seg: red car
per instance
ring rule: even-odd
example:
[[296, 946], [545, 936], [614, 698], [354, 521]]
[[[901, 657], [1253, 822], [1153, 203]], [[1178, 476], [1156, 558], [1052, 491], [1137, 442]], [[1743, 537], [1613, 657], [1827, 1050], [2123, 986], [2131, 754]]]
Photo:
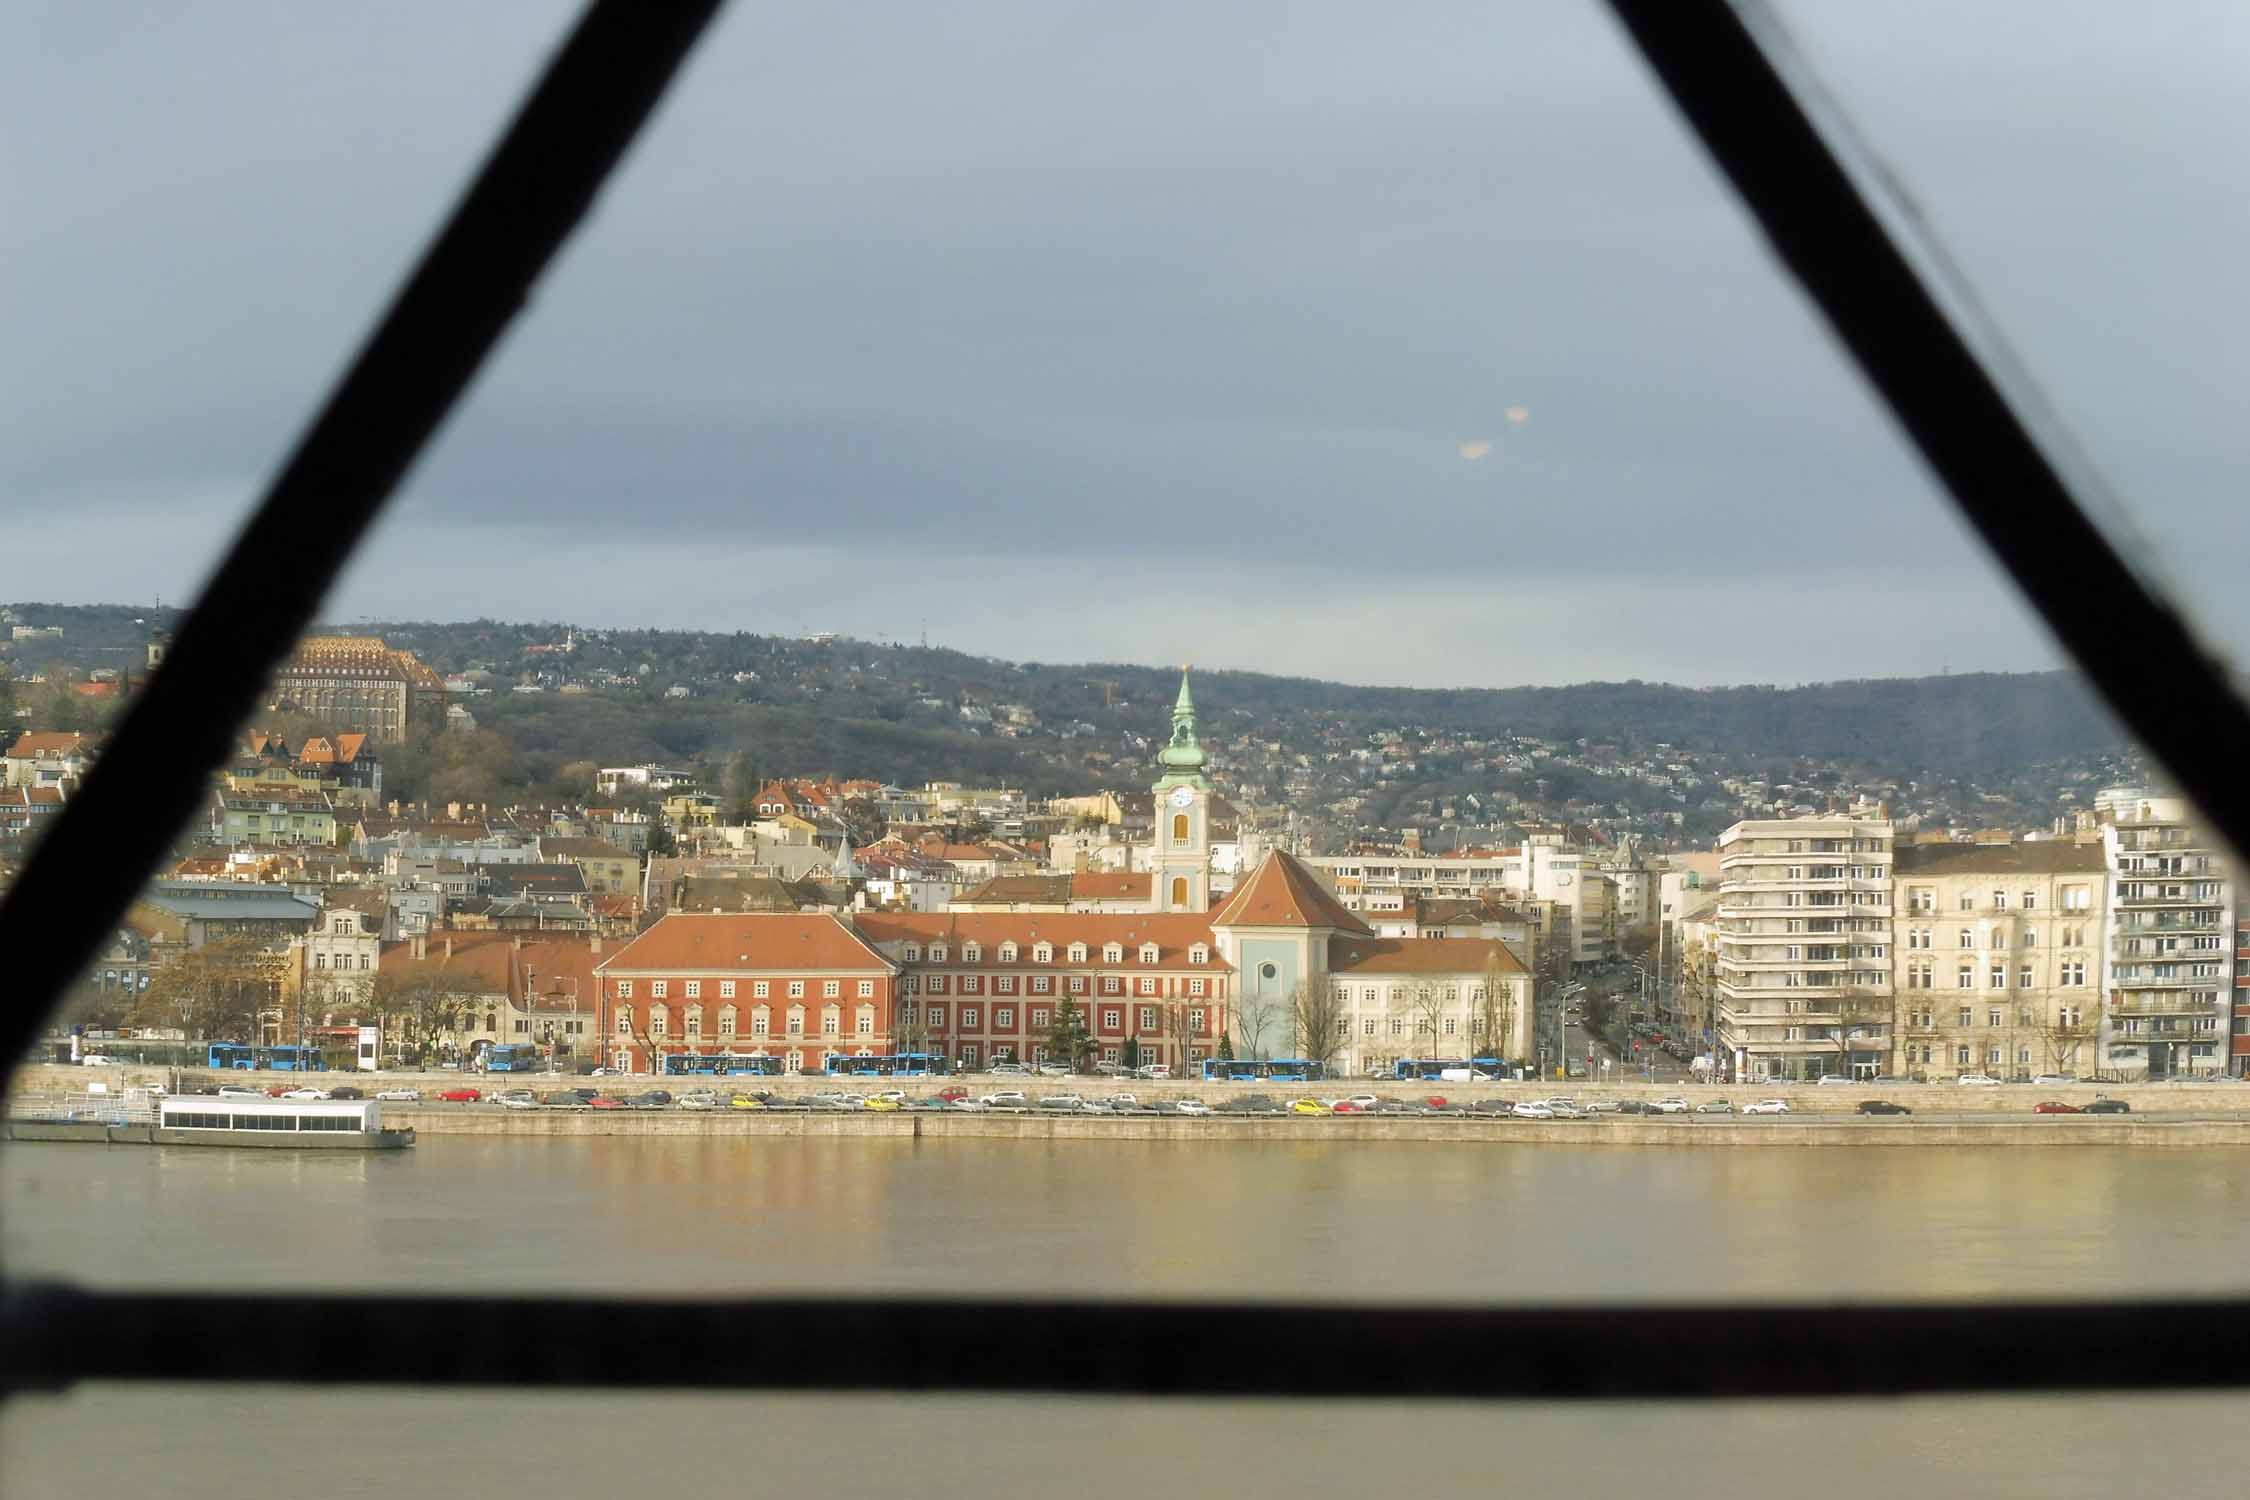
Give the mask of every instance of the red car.
[[2039, 1102], [2033, 1106], [2033, 1112], [2039, 1114], [2061, 1114], [2084, 1113], [2082, 1107], [2059, 1101], [2048, 1100]]
[[940, 1089], [935, 1097], [949, 1102], [969, 1097], [969, 1091], [966, 1087], [959, 1085], [953, 1085]]
[[482, 1099], [481, 1091], [473, 1087], [460, 1086], [440, 1092], [436, 1096], [438, 1100], [449, 1102], [475, 1102]]
[[1361, 1113], [1365, 1111], [1358, 1105], [1348, 1100], [1339, 1100], [1330, 1106], [1331, 1113], [1336, 1114]]
[[598, 1095], [589, 1101], [589, 1108], [597, 1110], [613, 1110], [625, 1108], [623, 1101], [615, 1097], [606, 1095]]

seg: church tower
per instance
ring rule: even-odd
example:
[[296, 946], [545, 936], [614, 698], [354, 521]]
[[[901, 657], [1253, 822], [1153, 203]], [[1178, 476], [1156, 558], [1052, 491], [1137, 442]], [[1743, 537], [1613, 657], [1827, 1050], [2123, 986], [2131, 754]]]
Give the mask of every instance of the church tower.
[[1154, 830], [1156, 838], [1156, 862], [1152, 883], [1153, 911], [1201, 913], [1209, 909], [1211, 787], [1203, 772], [1207, 760], [1197, 738], [1194, 706], [1185, 668], [1173, 712], [1171, 738], [1158, 757], [1165, 773], [1154, 783]]

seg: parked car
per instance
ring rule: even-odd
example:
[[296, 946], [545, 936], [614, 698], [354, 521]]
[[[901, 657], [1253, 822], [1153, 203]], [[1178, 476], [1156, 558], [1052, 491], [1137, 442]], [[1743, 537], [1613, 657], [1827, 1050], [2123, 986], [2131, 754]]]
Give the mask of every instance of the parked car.
[[987, 1095], [980, 1101], [988, 1110], [1027, 1110], [1030, 1106], [1030, 1101], [1024, 1092], [1011, 1090], [1002, 1090]]
[[1956, 1079], [1957, 1084], [1963, 1086], [1999, 1086], [2003, 1080], [1981, 1073], [1964, 1073]]
[[540, 1107], [539, 1103], [535, 1098], [527, 1097], [506, 1097], [499, 1100], [502, 1107], [513, 1110], [534, 1110]]
[[1516, 1117], [1536, 1119], [1554, 1119], [1554, 1112], [1548, 1104], [1541, 1101], [1525, 1100], [1516, 1103], [1510, 1107], [1510, 1113]]
[[364, 1091], [355, 1086], [344, 1085], [333, 1088], [329, 1091], [329, 1098], [336, 1100], [360, 1100], [366, 1097]]
[[677, 1100], [679, 1108], [701, 1110], [717, 1108], [719, 1101], [716, 1092], [711, 1089], [692, 1089], [682, 1093]]
[[514, 1101], [535, 1102], [534, 1092], [526, 1087], [516, 1087], [499, 1091], [491, 1097], [502, 1103]]
[[1175, 1101], [1174, 1108], [1179, 1114], [1194, 1116], [1206, 1116], [1212, 1113], [1210, 1106], [1199, 1098], [1189, 1097]]
[[1624, 1101], [1616, 1099], [1600, 1099], [1591, 1101], [1583, 1105], [1583, 1112], [1589, 1114], [1612, 1114], [1624, 1112]]
[[733, 1093], [727, 1102], [729, 1108], [736, 1110], [761, 1110], [767, 1108], [767, 1102], [755, 1094], [741, 1093]]
[[484, 1096], [478, 1088], [467, 1086], [457, 1086], [440, 1092], [436, 1097], [443, 1102], [477, 1102]]
[[296, 1100], [325, 1100], [331, 1097], [327, 1091], [311, 1086], [301, 1086], [285, 1090], [279, 1097]]
[[79, 1061], [82, 1066], [103, 1067], [121, 1065], [121, 1060], [112, 1056], [96, 1053], [89, 1053], [82, 1056]]
[[2083, 1107], [2056, 1100], [2043, 1100], [2033, 1105], [2033, 1113], [2038, 1114], [2075, 1114], [2084, 1112]]
[[540, 1096], [540, 1103], [547, 1107], [570, 1108], [582, 1107], [583, 1102], [574, 1090], [554, 1090]]
[[2035, 1076], [2030, 1080], [2033, 1084], [2042, 1085], [2063, 1085], [2074, 1084], [2078, 1082], [2076, 1075], [2070, 1074], [2040, 1074]]
[[[267, 1097], [265, 1091], [254, 1087], [228, 1084], [219, 1086], [215, 1097], [228, 1098], [246, 1098], [261, 1099]], [[418, 1098], [418, 1092], [411, 1090], [400, 1091], [409, 1097]]]
[[1692, 1109], [1689, 1103], [1684, 1097], [1672, 1096], [1653, 1101], [1647, 1107], [1647, 1112], [1655, 1114], [1671, 1114], [1688, 1113]]
[[1025, 1064], [1013, 1062], [1001, 1062], [993, 1064], [989, 1071], [993, 1076], [1031, 1076], [1033, 1070]]
[[1086, 1102], [1082, 1097], [1075, 1095], [1043, 1096], [1036, 1105], [1039, 1110], [1045, 1112], [1086, 1112], [1088, 1107]]
[[[374, 1096], [378, 1101], [393, 1102], [418, 1102], [422, 1096], [417, 1088], [401, 1087], [379, 1090]], [[223, 1095], [228, 1091], [223, 1087], [219, 1092]]]
[[877, 1094], [863, 1099], [861, 1105], [864, 1110], [877, 1111], [896, 1111], [902, 1107], [903, 1096], [891, 1094]]
[[1309, 1116], [1326, 1116], [1333, 1112], [1329, 1106], [1316, 1098], [1304, 1097], [1289, 1101], [1287, 1108], [1291, 1114]]
[[1349, 1099], [1339, 1099], [1331, 1101], [1326, 1101], [1329, 1112], [1336, 1115], [1349, 1114], [1360, 1114], [1368, 1112]]
[[1855, 1109], [1858, 1114], [1871, 1116], [1884, 1115], [1911, 1115], [1911, 1108], [1892, 1101], [1879, 1099], [1861, 1100]]
[[617, 1096], [606, 1094], [599, 1094], [589, 1102], [589, 1107], [595, 1110], [615, 1110], [627, 1108], [626, 1102]]
[[1731, 1115], [1735, 1112], [1731, 1101], [1724, 1099], [1717, 1099], [1703, 1102], [1694, 1106], [1693, 1112], [1697, 1114], [1720, 1114]]
[[1741, 1112], [1746, 1115], [1777, 1115], [1789, 1113], [1790, 1107], [1786, 1100], [1778, 1098], [1768, 1098], [1746, 1105]]
[[2130, 1112], [2130, 1106], [2125, 1100], [2104, 1097], [2096, 1099], [2083, 1107], [2081, 1112], [2088, 1114], [2122, 1114]]
[[941, 1100], [949, 1102], [957, 1101], [969, 1097], [970, 1092], [966, 1087], [959, 1085], [949, 1085], [937, 1091], [936, 1097]]
[[659, 1105], [671, 1105], [674, 1101], [673, 1095], [662, 1089], [654, 1089], [641, 1094], [638, 1098], [651, 1101]]
[[1829, 1073], [1821, 1075], [1816, 1081], [1817, 1086], [1850, 1086], [1860, 1081], [1846, 1075], [1838, 1073]]

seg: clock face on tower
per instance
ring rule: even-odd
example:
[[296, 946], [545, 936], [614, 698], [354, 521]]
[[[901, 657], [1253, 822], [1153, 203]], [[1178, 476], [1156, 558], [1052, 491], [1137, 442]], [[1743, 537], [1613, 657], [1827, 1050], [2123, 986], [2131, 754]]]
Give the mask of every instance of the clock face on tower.
[[1170, 797], [1171, 804], [1176, 808], [1185, 809], [1192, 805], [1194, 798], [1193, 790], [1186, 786], [1181, 786], [1174, 789]]

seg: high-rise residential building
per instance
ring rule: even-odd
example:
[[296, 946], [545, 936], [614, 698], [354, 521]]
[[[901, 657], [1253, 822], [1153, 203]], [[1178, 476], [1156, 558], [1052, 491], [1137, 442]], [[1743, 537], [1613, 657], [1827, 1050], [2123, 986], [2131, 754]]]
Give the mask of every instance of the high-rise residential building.
[[1832, 1073], [1871, 1078], [1884, 1073], [1892, 1049], [1893, 997], [1891, 962], [1893, 824], [1870, 808], [1852, 814], [1738, 822], [1720, 835], [1719, 949], [1712, 969], [1722, 1065], [1735, 1080], [1808, 1080]]
[[2212, 838], [2198, 827], [2186, 799], [2121, 786], [2100, 792], [2095, 800], [2112, 882], [2105, 931], [2107, 1001], [2099, 1029], [2103, 1069], [2126, 1078], [2163, 1078], [2227, 1072], [2230, 1065], [2233, 909], [2227, 864]]
[[1897, 1074], [1942, 1080], [1973, 1073], [2013, 1080], [2049, 1073], [2092, 1077], [2099, 1065], [2095, 1044], [2101, 1007], [2102, 923], [2108, 906], [2105, 852], [2099, 840], [1917, 844], [1899, 848], [1894, 865], [1897, 895], [1893, 948], [1897, 1006]]
[[425, 728], [444, 726], [447, 696], [443, 680], [410, 652], [391, 648], [379, 637], [313, 637], [305, 639], [274, 677], [268, 705], [275, 710], [304, 713], [320, 719], [331, 731], [363, 733], [379, 744], [397, 744]]

